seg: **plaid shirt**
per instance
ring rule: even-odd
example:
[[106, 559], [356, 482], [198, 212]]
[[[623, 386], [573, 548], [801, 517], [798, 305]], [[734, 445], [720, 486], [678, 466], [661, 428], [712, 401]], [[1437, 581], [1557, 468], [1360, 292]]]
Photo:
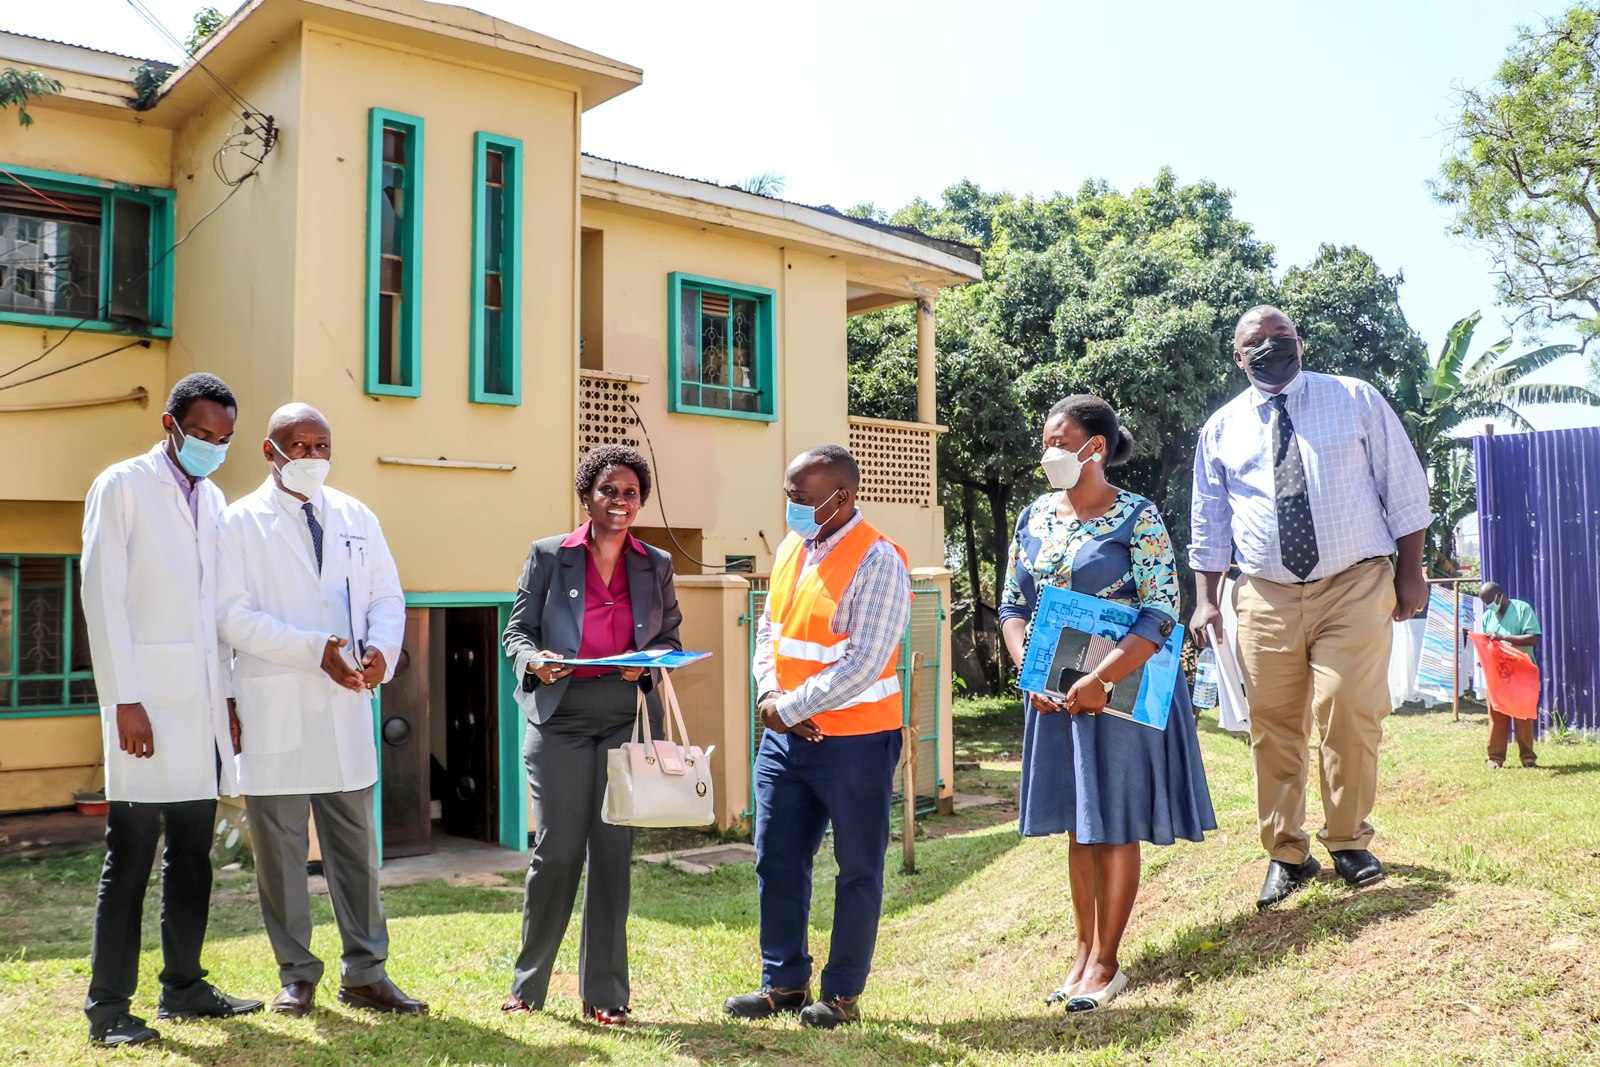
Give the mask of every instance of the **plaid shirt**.
[[[753, 669], [759, 694], [781, 692], [777, 706], [780, 717], [791, 727], [820, 713], [842, 707], [877, 682], [889, 660], [902, 641], [911, 615], [910, 573], [892, 546], [880, 539], [868, 551], [840, 601], [831, 623], [835, 632], [847, 635], [847, 645], [840, 659], [807, 680], [793, 692], [782, 692], [777, 680], [773, 647], [778, 634], [767, 606], [760, 620]], [[817, 566], [863, 518], [860, 511], [826, 542], [806, 542], [806, 570]]]
[[[1398, 539], [1426, 528], [1432, 520], [1426, 476], [1402, 425], [1382, 394], [1365, 381], [1304, 371], [1283, 390], [1303, 462], [1320, 559], [1305, 581], [1330, 577], [1367, 558], [1392, 555]], [[1196, 572], [1223, 572], [1234, 557], [1245, 574], [1290, 585], [1302, 581], [1283, 564], [1279, 546], [1270, 425], [1270, 395], [1252, 386], [1213, 414], [1201, 432], [1194, 465], [1189, 563]]]

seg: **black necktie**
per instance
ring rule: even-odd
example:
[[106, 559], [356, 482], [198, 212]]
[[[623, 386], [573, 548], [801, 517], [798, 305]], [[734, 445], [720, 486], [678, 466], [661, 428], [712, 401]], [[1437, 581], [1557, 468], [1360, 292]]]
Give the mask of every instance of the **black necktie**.
[[323, 564], [323, 529], [315, 517], [312, 503], [307, 501], [302, 506], [311, 533], [318, 571], [319, 575]]
[[1320, 558], [1300, 449], [1286, 408], [1287, 397], [1280, 393], [1272, 398], [1273, 413], [1271, 423], [1274, 483], [1281, 560], [1286, 567], [1302, 581], [1316, 568]]

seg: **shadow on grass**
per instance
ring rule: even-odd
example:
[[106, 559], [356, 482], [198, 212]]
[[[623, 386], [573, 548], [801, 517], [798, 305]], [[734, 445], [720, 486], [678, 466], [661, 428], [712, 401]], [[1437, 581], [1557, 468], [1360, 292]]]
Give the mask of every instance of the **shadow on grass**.
[[1252, 906], [1224, 923], [1194, 923], [1177, 932], [1166, 944], [1149, 950], [1127, 967], [1132, 979], [1147, 982], [1186, 980], [1195, 984], [1234, 978], [1270, 969], [1281, 960], [1319, 942], [1352, 940], [1369, 926], [1425, 910], [1454, 895], [1448, 874], [1433, 868], [1398, 864], [1389, 866], [1389, 880], [1371, 888], [1351, 892], [1326, 871], [1315, 884], [1283, 905], [1263, 913]]
[[[196, 1064], [232, 1063], [297, 1064], [347, 1064], [371, 1060], [414, 1063], [531, 1063], [558, 1065], [611, 1061], [604, 1049], [577, 1041], [519, 1041], [504, 1033], [454, 1017], [435, 1015], [421, 1018], [394, 1016], [351, 1017], [323, 1009], [304, 1019], [267, 1027], [241, 1019], [178, 1024], [162, 1023], [161, 1050]], [[192, 1044], [185, 1041], [186, 1029], [202, 1025], [227, 1032], [227, 1040], [220, 1044]]]
[[1030, 1002], [1014, 1016], [981, 1016], [944, 1023], [874, 1018], [868, 1012], [862, 1025], [823, 1034], [797, 1029], [789, 1025], [728, 1023], [656, 1024], [638, 1030], [704, 1060], [743, 1059], [763, 1063], [819, 1063], [922, 1064], [951, 1062], [974, 1050], [1004, 1055], [1083, 1052], [1110, 1047], [1132, 1049], [1167, 1041], [1190, 1025], [1191, 1013], [1177, 1005], [1147, 1006], [1122, 1008], [1115, 1005], [1091, 1015], [1071, 1015]]
[[1600, 762], [1590, 762], [1567, 764], [1542, 764], [1536, 769], [1554, 776], [1560, 776], [1600, 772]]

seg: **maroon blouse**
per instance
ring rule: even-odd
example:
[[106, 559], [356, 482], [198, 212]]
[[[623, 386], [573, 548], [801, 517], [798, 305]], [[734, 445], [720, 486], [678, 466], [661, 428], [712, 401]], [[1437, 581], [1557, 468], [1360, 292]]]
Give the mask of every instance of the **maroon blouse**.
[[[582, 621], [582, 638], [577, 658], [603, 658], [636, 650], [631, 594], [628, 581], [626, 551], [631, 549], [645, 555], [644, 547], [631, 535], [608, 583], [602, 579], [593, 554], [586, 550], [590, 524], [585, 522], [563, 542], [562, 547], [584, 547], [586, 551], [584, 617]], [[616, 668], [578, 667], [573, 672], [574, 678], [592, 678], [606, 675]]]

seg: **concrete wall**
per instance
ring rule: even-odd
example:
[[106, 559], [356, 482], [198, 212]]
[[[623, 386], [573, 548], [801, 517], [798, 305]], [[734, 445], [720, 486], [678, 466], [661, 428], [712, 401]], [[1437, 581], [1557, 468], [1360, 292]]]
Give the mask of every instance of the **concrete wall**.
[[[576, 92], [311, 28], [305, 33], [304, 94], [315, 103], [301, 129], [301, 180], [307, 193], [300, 204], [293, 375], [285, 395], [320, 406], [334, 427], [335, 453], [331, 483], [367, 501], [382, 519], [405, 586], [410, 591], [496, 591], [511, 588], [533, 538], [570, 529], [575, 446], [577, 202], [575, 169], [578, 103]], [[363, 391], [368, 109], [377, 106], [424, 119], [421, 397], [368, 397]], [[522, 404], [515, 407], [468, 402], [473, 139], [479, 130], [523, 140]], [[452, 459], [516, 465], [512, 473], [379, 465], [380, 457]]]
[[[758, 572], [770, 571], [773, 554], [784, 535], [782, 473], [790, 457], [807, 447], [848, 440], [843, 266], [835, 261], [672, 221], [624, 212], [591, 200], [583, 204], [583, 226], [601, 233], [604, 260], [602, 370], [649, 377], [649, 383], [639, 387], [640, 409], [658, 458], [656, 496], [641, 517], [641, 524], [663, 526], [661, 504], [675, 528], [700, 530], [706, 561], [719, 564], [725, 555], [754, 555]], [[777, 293], [778, 421], [770, 423], [716, 416], [668, 413], [668, 274], [682, 272], [772, 289]]]
[[[136, 347], [35, 383], [0, 391], [0, 453], [15, 460], [0, 466], [0, 552], [14, 551], [10, 502], [28, 500], [79, 501], [101, 468], [151, 446], [160, 431], [152, 428], [169, 385], [165, 369], [168, 341], [155, 338], [148, 347]], [[33, 168], [157, 188], [172, 188], [171, 132], [123, 118], [101, 118], [54, 106], [47, 100], [31, 104], [34, 126], [22, 128], [8, 110], [0, 124], [0, 166]], [[64, 368], [136, 340], [126, 335], [80, 330], [67, 337], [70, 319], [60, 329], [0, 324], [0, 371], [7, 371], [62, 341], [48, 357], [3, 381], [3, 385]], [[146, 406], [131, 402], [63, 410], [14, 411], [10, 407], [67, 403], [125, 395], [142, 386], [151, 396]], [[76, 529], [70, 540], [41, 547], [36, 551], [77, 552]], [[39, 453], [41, 442], [50, 443], [49, 462], [16, 461]]]

